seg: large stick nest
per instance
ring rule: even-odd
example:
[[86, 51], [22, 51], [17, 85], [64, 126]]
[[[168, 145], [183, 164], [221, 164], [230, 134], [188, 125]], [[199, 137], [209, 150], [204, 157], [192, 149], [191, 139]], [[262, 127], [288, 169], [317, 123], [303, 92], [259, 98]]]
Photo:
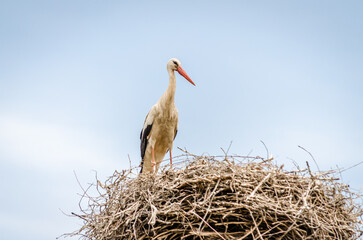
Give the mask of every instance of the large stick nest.
[[83, 195], [83, 199], [88, 199], [87, 209], [81, 209], [82, 214], [72, 214], [84, 220], [84, 224], [81, 229], [69, 235], [82, 236], [86, 239], [195, 239], [358, 239], [363, 233], [362, 221], [363, 211], [361, 206], [358, 202], [362, 200], [361, 195], [351, 192], [348, 186], [338, 182], [335, 171], [311, 173], [310, 168], [288, 171], [271, 163], [271, 159], [265, 160], [258, 158], [225, 157], [221, 158], [206, 156], [189, 156], [180, 157], [185, 166], [175, 170], [165, 169], [155, 176], [147, 174], [136, 176], [132, 170], [117, 172], [102, 184], [97, 180], [98, 197], [90, 197], [86, 191]]

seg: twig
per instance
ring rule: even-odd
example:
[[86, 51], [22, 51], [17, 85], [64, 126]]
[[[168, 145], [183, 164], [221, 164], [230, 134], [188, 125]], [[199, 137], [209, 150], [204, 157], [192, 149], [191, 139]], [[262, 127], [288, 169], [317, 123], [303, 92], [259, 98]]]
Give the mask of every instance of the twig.
[[266, 152], [266, 157], [267, 155], [266, 159], [269, 159], [270, 157], [269, 151], [265, 143], [261, 140], [259, 141], [264, 145]]
[[226, 240], [222, 235], [218, 232], [207, 222], [197, 214], [193, 211], [190, 212], [196, 216], [201, 220], [212, 230], [218, 235], [221, 239]]
[[349, 170], [363, 163], [363, 161], [360, 162], [352, 166], [342, 170], [339, 172], [341, 173], [345, 171]]
[[232, 145], [233, 141], [231, 141], [227, 149], [226, 154], [227, 156]]
[[301, 146], [298, 145], [299, 149], [300, 148], [309, 154], [315, 163], [318, 170], [320, 173], [320, 169], [315, 159], [311, 153]]
[[268, 178], [270, 178], [271, 174], [270, 172], [269, 174], [264, 177], [264, 178], [257, 186], [247, 198], [248, 199], [249, 199], [254, 196], [254, 195], [257, 191], [262, 185], [263, 183], [267, 181]]

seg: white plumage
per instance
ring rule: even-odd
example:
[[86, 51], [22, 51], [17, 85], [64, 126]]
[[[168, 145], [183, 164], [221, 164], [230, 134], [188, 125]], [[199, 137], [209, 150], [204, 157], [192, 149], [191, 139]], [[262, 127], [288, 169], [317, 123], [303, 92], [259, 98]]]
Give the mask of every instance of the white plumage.
[[169, 75], [169, 84], [167, 89], [155, 105], [153, 105], [146, 117], [144, 123], [140, 136], [141, 142], [140, 149], [141, 147], [141, 156], [142, 160], [141, 165], [141, 172], [150, 172], [155, 173], [157, 172], [164, 157], [168, 150], [170, 153], [170, 162], [172, 168], [172, 152], [173, 142], [176, 136], [178, 127], [178, 112], [175, 106], [175, 95], [176, 85], [175, 70], [191, 83], [195, 85], [193, 82], [182, 68], [179, 60], [173, 58], [168, 61], [167, 68]]

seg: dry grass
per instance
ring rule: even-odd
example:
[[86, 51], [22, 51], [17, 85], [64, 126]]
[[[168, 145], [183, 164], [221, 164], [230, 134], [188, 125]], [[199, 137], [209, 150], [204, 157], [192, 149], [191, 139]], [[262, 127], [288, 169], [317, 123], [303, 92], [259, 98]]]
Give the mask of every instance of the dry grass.
[[361, 195], [351, 192], [348, 186], [339, 182], [334, 171], [313, 173], [307, 168], [289, 172], [267, 160], [258, 158], [231, 156], [221, 158], [208, 156], [183, 155], [178, 161], [184, 163], [183, 167], [173, 170], [164, 170], [155, 176], [145, 174], [136, 177], [132, 170], [117, 172], [102, 184], [97, 180], [98, 197], [89, 197], [86, 190], [82, 198], [88, 200], [88, 209], [81, 209], [81, 214], [72, 213], [83, 220], [83, 226], [77, 231], [66, 236], [82, 236], [86, 239], [195, 239], [358, 239], [363, 233], [362, 221], [363, 211], [362, 206], [357, 203]]

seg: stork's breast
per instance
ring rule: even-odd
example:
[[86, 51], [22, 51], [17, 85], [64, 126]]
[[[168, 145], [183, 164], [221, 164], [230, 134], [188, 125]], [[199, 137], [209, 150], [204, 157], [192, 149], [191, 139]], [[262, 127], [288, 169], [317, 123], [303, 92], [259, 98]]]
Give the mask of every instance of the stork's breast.
[[175, 130], [177, 126], [177, 122], [176, 118], [158, 118], [160, 119], [155, 119], [152, 130], [152, 137], [154, 138], [155, 144], [161, 145], [165, 147], [165, 148], [169, 148], [173, 141], [174, 140]]

